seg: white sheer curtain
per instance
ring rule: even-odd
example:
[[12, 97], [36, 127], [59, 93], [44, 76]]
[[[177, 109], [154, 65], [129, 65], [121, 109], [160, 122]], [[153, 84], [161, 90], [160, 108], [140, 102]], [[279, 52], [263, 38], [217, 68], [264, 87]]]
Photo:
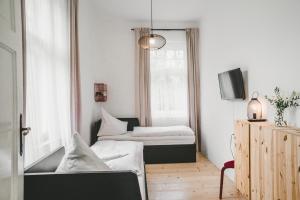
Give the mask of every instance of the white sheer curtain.
[[26, 124], [32, 128], [32, 130], [25, 140], [25, 165], [28, 165], [62, 145], [66, 144], [71, 133], [70, 116], [70, 64], [69, 21], [69, 5], [68, 0], [26, 0], [25, 10], [26, 14], [26, 112]]
[[161, 50], [154, 50], [150, 52], [151, 85], [151, 102], [152, 124], [154, 126], [183, 125], [189, 125], [188, 96], [187, 63], [187, 57], [186, 34], [184, 31], [164, 31], [158, 33], [166, 37], [167, 43]]

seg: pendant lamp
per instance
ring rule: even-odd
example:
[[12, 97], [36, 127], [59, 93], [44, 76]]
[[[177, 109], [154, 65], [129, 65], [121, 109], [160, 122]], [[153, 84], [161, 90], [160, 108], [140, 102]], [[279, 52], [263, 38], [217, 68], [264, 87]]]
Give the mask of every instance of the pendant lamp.
[[152, 8], [152, 0], [151, 1], [151, 27], [150, 34], [145, 35], [139, 38], [138, 44], [144, 49], [161, 49], [166, 43], [166, 39], [162, 36], [158, 34], [154, 34], [153, 31], [153, 25]]

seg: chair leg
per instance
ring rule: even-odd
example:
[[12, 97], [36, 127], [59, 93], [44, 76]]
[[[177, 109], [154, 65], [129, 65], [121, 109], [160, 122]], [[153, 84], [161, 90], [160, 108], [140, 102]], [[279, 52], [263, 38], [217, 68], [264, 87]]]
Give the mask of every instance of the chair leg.
[[219, 199], [222, 199], [223, 183], [224, 175], [224, 172], [226, 168], [224, 166], [221, 171], [221, 175], [220, 186]]

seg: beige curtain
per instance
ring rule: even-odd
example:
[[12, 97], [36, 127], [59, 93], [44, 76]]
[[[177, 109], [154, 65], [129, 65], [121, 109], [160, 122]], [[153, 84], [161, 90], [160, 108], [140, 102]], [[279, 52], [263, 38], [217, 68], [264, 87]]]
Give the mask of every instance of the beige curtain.
[[201, 145], [200, 128], [200, 84], [199, 75], [200, 77], [199, 70], [199, 30], [196, 28], [191, 28], [186, 30], [187, 48], [187, 53], [188, 75], [188, 81], [189, 103], [189, 120], [190, 126], [195, 132], [196, 136], [196, 140], [197, 150], [199, 151], [201, 150], [200, 143]]
[[80, 132], [80, 119], [81, 115], [80, 88], [80, 78], [79, 57], [78, 32], [78, 0], [70, 0], [70, 47], [71, 71], [70, 69], [71, 75], [71, 129], [72, 133], [79, 132]]
[[140, 121], [141, 126], [151, 126], [151, 112], [150, 91], [150, 52], [151, 51], [142, 49], [138, 44], [138, 41], [141, 36], [151, 33], [149, 28], [137, 28], [133, 31], [135, 31], [135, 88], [135, 96], [136, 114]]

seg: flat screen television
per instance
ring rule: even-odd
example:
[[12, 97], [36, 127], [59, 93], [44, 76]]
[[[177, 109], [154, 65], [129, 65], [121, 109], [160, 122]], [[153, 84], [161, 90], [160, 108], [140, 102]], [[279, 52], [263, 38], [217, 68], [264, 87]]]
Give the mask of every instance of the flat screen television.
[[220, 88], [221, 98], [225, 100], [245, 99], [245, 93], [243, 77], [242, 72], [239, 68], [231, 70], [221, 73], [218, 74], [219, 86]]

